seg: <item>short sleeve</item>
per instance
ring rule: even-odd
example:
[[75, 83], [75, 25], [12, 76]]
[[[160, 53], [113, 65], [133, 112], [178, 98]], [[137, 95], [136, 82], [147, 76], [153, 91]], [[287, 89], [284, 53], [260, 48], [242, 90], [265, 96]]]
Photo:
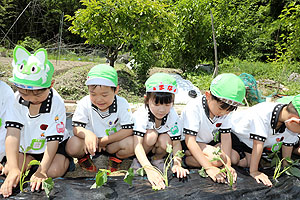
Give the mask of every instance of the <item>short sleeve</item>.
[[88, 101], [89, 96], [86, 96], [78, 102], [77, 106], [72, 118], [72, 124], [74, 127], [78, 126], [85, 127], [89, 122], [89, 104], [88, 106], [89, 102], [91, 105], [90, 101]]
[[199, 111], [195, 105], [194, 106], [194, 101], [190, 101], [186, 106], [183, 111], [181, 115], [183, 127], [183, 133], [196, 136], [199, 130], [200, 124], [200, 118]]
[[139, 136], [144, 137], [145, 134], [147, 130], [148, 118], [147, 110], [142, 107], [140, 107], [135, 113], [134, 111], [133, 117], [134, 125], [133, 130], [133, 134]]
[[119, 107], [120, 109], [119, 118], [120, 116], [120, 122], [122, 129], [133, 129], [133, 118], [130, 106], [128, 102], [123, 98], [121, 98], [120, 101], [121, 106]]

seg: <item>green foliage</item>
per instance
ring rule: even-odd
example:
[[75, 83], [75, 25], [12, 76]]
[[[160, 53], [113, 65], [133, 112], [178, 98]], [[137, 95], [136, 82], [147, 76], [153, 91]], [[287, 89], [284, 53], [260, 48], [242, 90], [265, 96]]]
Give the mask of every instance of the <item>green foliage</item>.
[[25, 179], [28, 175], [30, 170], [29, 167], [33, 165], [40, 165], [40, 162], [36, 160], [31, 160], [28, 165], [25, 172], [25, 168], [26, 158], [26, 153], [30, 150], [31, 150], [32, 147], [28, 146], [25, 150], [21, 145], [20, 147], [24, 154], [24, 157], [21, 171], [20, 180], [20, 191], [23, 192], [23, 185], [27, 182], [31, 182], [29, 181], [25, 181]]
[[77, 34], [86, 39], [86, 43], [98, 45], [104, 45], [107, 49], [107, 53], [106, 57], [110, 60], [110, 65], [114, 67], [114, 62], [117, 58], [118, 52], [124, 48], [124, 46], [130, 44], [134, 46], [138, 43], [154, 38], [163, 28], [168, 20], [169, 13], [163, 8], [165, 8], [164, 1], [158, 1], [144, 0], [140, 1], [122, 0], [102, 0], [98, 1], [82, 0], [82, 5], [86, 8], [77, 10], [74, 16], [66, 15], [67, 20], [71, 21], [72, 25], [69, 29], [72, 33]]
[[39, 41], [35, 39], [30, 37], [31, 36], [27, 36], [23, 41], [18, 41], [18, 44], [22, 46], [28, 50], [28, 51], [33, 52], [31, 51], [36, 51], [38, 49], [42, 47], [42, 46]]
[[49, 193], [50, 195], [50, 193], [54, 187], [54, 182], [52, 178], [50, 177], [44, 181], [43, 182], [43, 187], [45, 191], [47, 198], [50, 198]]
[[[278, 178], [284, 173], [289, 174], [287, 175], [293, 176], [300, 177], [300, 168], [299, 170], [296, 166], [299, 164], [299, 160], [296, 160], [294, 161], [291, 159], [289, 157], [280, 159], [278, 155], [278, 152], [280, 151], [276, 151], [267, 156], [270, 158], [272, 158], [271, 165], [271, 167], [275, 167], [274, 171], [273, 180], [278, 181]], [[283, 164], [284, 160], [287, 164], [287, 165], [283, 167]]]
[[204, 168], [203, 167], [199, 170], [198, 171], [199, 175], [204, 178], [207, 178], [208, 176]]
[[217, 147], [215, 151], [214, 150], [213, 155], [215, 155], [215, 156], [211, 161], [211, 162], [215, 161], [219, 161], [223, 164], [224, 168], [220, 169], [220, 172], [218, 173], [226, 173], [226, 176], [228, 180], [228, 184], [231, 188], [233, 184], [233, 176], [230, 171], [228, 167], [225, 163], [221, 157], [221, 152], [222, 154], [220, 147]]
[[124, 182], [129, 183], [127, 184], [132, 185], [132, 181], [134, 176], [133, 169], [131, 168], [129, 168], [128, 171], [124, 170], [120, 170], [112, 172], [110, 170], [104, 169], [99, 169], [98, 173], [97, 173], [95, 178], [96, 180], [94, 184], [90, 187], [90, 189], [99, 188], [107, 182], [108, 178], [109, 175], [121, 173], [126, 173], [126, 174], [124, 178]]

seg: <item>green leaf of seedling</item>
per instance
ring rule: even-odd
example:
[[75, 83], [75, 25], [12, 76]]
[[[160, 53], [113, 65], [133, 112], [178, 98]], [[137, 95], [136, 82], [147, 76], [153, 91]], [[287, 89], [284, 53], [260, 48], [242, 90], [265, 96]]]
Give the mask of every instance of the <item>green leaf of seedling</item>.
[[182, 149], [181, 151], [177, 151], [175, 155], [175, 157], [177, 157], [181, 158], [185, 155]]
[[226, 168], [221, 168], [223, 169], [220, 169], [219, 173], [226, 173]]
[[127, 184], [132, 185], [132, 181], [134, 176], [133, 169], [131, 168], [129, 168], [124, 178], [124, 182], [129, 183]]
[[289, 175], [294, 176], [298, 178], [300, 178], [300, 169], [296, 167], [291, 167], [285, 172]]
[[217, 147], [215, 151], [213, 153], [214, 155], [218, 155], [222, 152], [221, 151], [220, 147]]
[[293, 164], [293, 160], [290, 158], [288, 157], [284, 159], [290, 164]]
[[107, 182], [107, 171], [111, 172], [109, 171], [111, 170], [99, 170], [99, 171], [96, 175], [96, 183], [97, 187], [100, 187]]
[[96, 185], [96, 181], [90, 188], [90, 189], [94, 189], [98, 188], [97, 183]]
[[278, 159], [274, 157], [271, 162], [271, 167], [275, 167], [277, 165], [278, 161]]
[[136, 173], [141, 176], [144, 176], [145, 175], [145, 171], [144, 168], [141, 168], [137, 169]]
[[26, 170], [23, 176], [24, 178], [27, 177], [30, 171], [31, 170]]
[[23, 153], [24, 151], [24, 149], [22, 145], [20, 145], [20, 147], [22, 151]]
[[52, 178], [50, 177], [44, 181], [43, 182], [43, 187], [45, 191], [47, 198], [49, 198], [49, 195], [52, 190], [54, 187], [54, 182]]
[[198, 171], [199, 175], [204, 178], [207, 178], [208, 176], [204, 168], [203, 167], [199, 170]]
[[31, 160], [28, 165], [28, 167], [31, 166], [36, 165], [40, 165], [40, 161], [35, 160]]
[[220, 161], [220, 158], [219, 157], [215, 157], [211, 160], [209, 160], [211, 161], [209, 162]]
[[171, 145], [167, 143], [167, 145], [166, 152], [170, 154], [171, 152], [172, 154], [172, 145]]
[[25, 151], [26, 153], [33, 148], [30, 146], [28, 146]]

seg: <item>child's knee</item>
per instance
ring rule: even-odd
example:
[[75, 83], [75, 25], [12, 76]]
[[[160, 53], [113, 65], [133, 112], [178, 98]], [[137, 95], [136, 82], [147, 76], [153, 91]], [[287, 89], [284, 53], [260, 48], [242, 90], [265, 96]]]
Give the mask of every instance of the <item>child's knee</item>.
[[74, 136], [70, 138], [67, 143], [65, 149], [68, 155], [73, 156], [71, 157], [77, 156], [78, 152], [81, 152], [79, 151], [83, 150], [84, 143], [83, 139], [80, 138], [76, 136]]
[[144, 137], [144, 141], [147, 146], [154, 146], [156, 143], [158, 139], [158, 134], [154, 132], [149, 132], [151, 133], [147, 133], [146, 137]]
[[57, 160], [55, 159], [52, 163], [48, 171], [47, 175], [50, 177], [54, 178], [63, 176], [66, 172], [69, 166], [69, 158], [68, 160], [65, 156], [58, 154], [57, 155], [62, 157]]
[[162, 134], [160, 135], [159, 135], [157, 144], [159, 145], [157, 146], [163, 149], [166, 149], [167, 145], [167, 143], [171, 145], [172, 143], [170, 136], [167, 134]]
[[233, 165], [237, 165], [238, 164], [240, 160], [240, 156], [239, 155], [236, 151], [232, 151], [231, 158], [231, 164]]

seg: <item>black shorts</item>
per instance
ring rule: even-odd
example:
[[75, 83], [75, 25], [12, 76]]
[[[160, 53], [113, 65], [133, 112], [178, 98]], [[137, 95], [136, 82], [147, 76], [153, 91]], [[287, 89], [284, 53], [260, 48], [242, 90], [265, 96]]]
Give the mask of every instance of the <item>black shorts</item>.
[[246, 143], [241, 142], [237, 136], [233, 133], [231, 133], [232, 147], [233, 150], [238, 151], [236, 152], [240, 155], [240, 159], [242, 159], [246, 156], [245, 153], [253, 154], [252, 153], [252, 149], [245, 144]]

